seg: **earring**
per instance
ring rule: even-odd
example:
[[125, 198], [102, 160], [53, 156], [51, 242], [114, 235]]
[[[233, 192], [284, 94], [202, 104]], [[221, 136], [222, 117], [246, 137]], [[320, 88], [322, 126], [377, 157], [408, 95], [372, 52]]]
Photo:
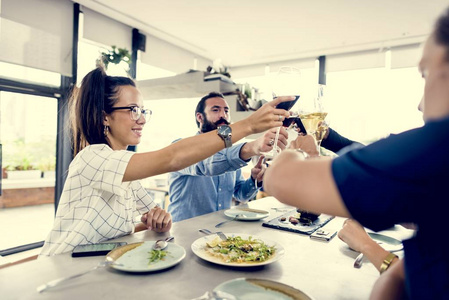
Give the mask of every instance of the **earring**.
[[109, 130], [109, 126], [105, 125], [104, 128], [104, 136], [107, 137]]

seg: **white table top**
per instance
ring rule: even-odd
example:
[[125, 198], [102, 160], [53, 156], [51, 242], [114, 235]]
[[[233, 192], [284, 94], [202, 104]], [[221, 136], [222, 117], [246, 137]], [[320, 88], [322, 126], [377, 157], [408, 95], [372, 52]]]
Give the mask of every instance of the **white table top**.
[[[285, 255], [278, 261], [262, 267], [240, 268], [231, 268], [213, 264], [205, 261], [195, 255], [190, 248], [192, 243], [204, 235], [197, 230], [203, 227], [216, 232], [214, 225], [228, 218], [221, 211], [174, 223], [170, 233], [159, 234], [146, 231], [120, 238], [115, 240], [131, 243], [156, 239], [170, 235], [175, 237], [174, 242], [184, 247], [187, 253], [185, 259], [175, 267], [158, 272], [138, 274], [126, 273], [107, 268], [103, 268], [59, 285], [40, 294], [35, 291], [37, 287], [51, 280], [84, 271], [98, 264], [105, 257], [86, 257], [72, 258], [70, 253], [39, 259], [0, 270], [0, 291], [2, 299], [190, 299], [198, 297], [223, 282], [240, 277], [269, 279], [289, 285], [306, 293], [316, 299], [368, 299], [372, 286], [379, 275], [374, 266], [366, 261], [360, 269], [353, 268], [353, 263], [358, 253], [351, 250], [337, 236], [329, 242], [312, 240], [306, 235], [263, 227], [262, 223], [286, 212], [276, 212], [273, 207], [283, 208], [285, 205], [270, 197], [249, 202], [248, 207], [270, 210], [270, 216], [263, 220], [247, 222], [232, 221], [223, 226], [219, 229], [224, 232], [251, 234], [277, 242], [285, 248]], [[399, 239], [408, 238], [414, 233], [399, 226], [383, 233]], [[335, 217], [323, 229], [339, 230], [344, 219]]]

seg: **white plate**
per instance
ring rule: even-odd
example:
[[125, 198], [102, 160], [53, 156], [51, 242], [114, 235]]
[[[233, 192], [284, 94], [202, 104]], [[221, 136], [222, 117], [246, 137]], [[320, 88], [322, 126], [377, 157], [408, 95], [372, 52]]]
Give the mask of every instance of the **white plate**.
[[113, 268], [121, 271], [132, 272], [153, 272], [169, 268], [181, 262], [186, 257], [186, 252], [183, 247], [173, 243], [168, 243], [168, 247], [163, 250], [167, 251], [167, 256], [162, 260], [149, 264], [149, 253], [152, 249], [152, 247], [156, 241], [147, 241], [139, 243], [134, 243], [119, 247], [113, 250], [106, 255], [106, 260], [115, 262], [115, 264], [109, 265]]
[[206, 236], [198, 239], [192, 243], [191, 248], [195, 255], [209, 262], [217, 264], [226, 266], [241, 267], [248, 267], [261, 266], [265, 265], [270, 264], [280, 259], [284, 254], [284, 248], [279, 244], [273, 241], [253, 235], [236, 233], [225, 233], [226, 236], [231, 237], [239, 236], [243, 239], [248, 239], [251, 235], [252, 239], [258, 239], [262, 241], [269, 246], [275, 246], [276, 251], [274, 255], [269, 259], [265, 261], [261, 262], [235, 263], [237, 262], [226, 262], [219, 258], [214, 256], [207, 252], [208, 246], [205, 244], [213, 240], [218, 236], [214, 234]]
[[225, 211], [224, 212], [225, 215], [231, 218], [233, 218], [237, 215], [244, 215], [241, 217], [237, 217], [236, 220], [246, 221], [250, 221], [259, 220], [265, 218], [270, 215], [268, 211], [264, 211], [264, 213], [254, 212], [241, 210], [237, 208], [233, 208]]
[[255, 299], [260, 300], [311, 300], [312, 298], [303, 292], [292, 287], [281, 283], [269, 280], [263, 279], [239, 278], [222, 283], [213, 290], [217, 292], [219, 291], [227, 293], [235, 297], [240, 300], [251, 300]]
[[379, 243], [379, 245], [385, 249], [386, 250], [391, 252], [403, 250], [403, 245], [401, 241], [397, 239], [381, 234], [370, 232], [367, 234], [374, 240]]

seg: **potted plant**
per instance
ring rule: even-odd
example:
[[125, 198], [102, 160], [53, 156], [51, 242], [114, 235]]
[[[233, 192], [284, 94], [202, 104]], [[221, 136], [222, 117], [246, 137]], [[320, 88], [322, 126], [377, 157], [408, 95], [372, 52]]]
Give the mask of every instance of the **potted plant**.
[[56, 162], [56, 158], [53, 156], [48, 156], [46, 157], [45, 157], [40, 160], [38, 165], [40, 170], [42, 171], [42, 177], [45, 178], [55, 178], [55, 172]]
[[8, 163], [6, 168], [7, 172], [7, 179], [35, 179], [41, 177], [41, 171], [34, 166], [31, 162], [31, 158], [29, 156], [25, 156], [14, 159], [14, 161]]

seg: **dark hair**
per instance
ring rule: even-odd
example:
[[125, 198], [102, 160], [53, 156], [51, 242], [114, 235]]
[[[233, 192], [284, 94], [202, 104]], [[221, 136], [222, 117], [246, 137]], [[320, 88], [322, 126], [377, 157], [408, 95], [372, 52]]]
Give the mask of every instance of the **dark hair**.
[[105, 137], [103, 121], [104, 113], [110, 113], [113, 105], [118, 101], [119, 95], [120, 87], [130, 85], [136, 87], [135, 83], [131, 78], [116, 76], [107, 76], [103, 68], [99, 67], [90, 72], [83, 78], [80, 88], [73, 91], [71, 98], [71, 119], [73, 139], [74, 155], [88, 145], [97, 144], [105, 144], [110, 145]]
[[449, 62], [449, 9], [447, 9], [438, 19], [436, 22], [434, 32], [435, 39], [437, 43], [447, 48], [446, 53], [446, 60], [448, 60]]
[[224, 99], [224, 95], [218, 92], [210, 92], [210, 93], [202, 97], [198, 103], [195, 112], [195, 118], [198, 128], [200, 125], [197, 119], [196, 120], [196, 115], [198, 112], [205, 116], [204, 111], [205, 107], [205, 103], [208, 99], [217, 97], [222, 98]]

